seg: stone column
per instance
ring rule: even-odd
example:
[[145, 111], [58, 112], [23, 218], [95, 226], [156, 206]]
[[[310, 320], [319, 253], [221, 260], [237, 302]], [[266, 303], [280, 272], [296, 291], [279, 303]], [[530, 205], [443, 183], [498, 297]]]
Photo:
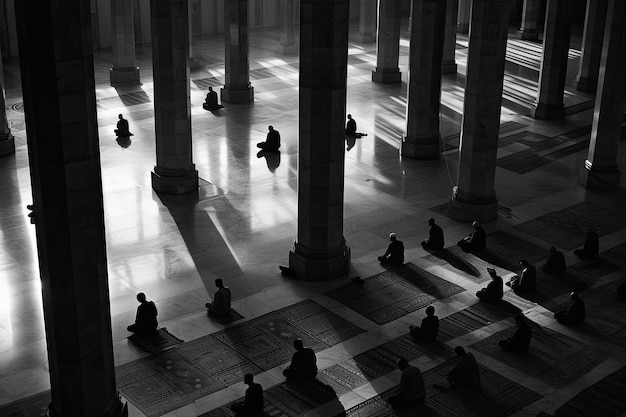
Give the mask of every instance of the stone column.
[[472, 0], [459, 0], [458, 15], [457, 32], [463, 34], [468, 34], [470, 25], [471, 16]]
[[543, 50], [539, 81], [537, 98], [531, 110], [531, 116], [538, 119], [560, 119], [565, 117], [565, 111], [563, 99], [567, 69], [571, 27], [570, 12], [571, 4], [569, 0], [548, 0], [547, 5], [543, 39]]
[[151, 14], [155, 120], [156, 150], [156, 165], [152, 174], [152, 187], [156, 192], [166, 194], [182, 194], [198, 191], [198, 173], [192, 160], [191, 114], [190, 93], [190, 72], [188, 64], [189, 55], [188, 38], [188, 0], [151, 0], [150, 7]]
[[497, 146], [498, 142], [506, 49], [510, 11], [510, 0], [473, 0], [472, 17], [467, 63], [467, 69], [457, 183], [454, 188], [449, 207], [449, 216], [458, 220], [486, 222], [497, 218], [497, 202], [494, 185], [495, 181]]
[[223, 102], [240, 103], [244, 103], [254, 101], [254, 90], [250, 83], [249, 70], [248, 47], [248, 0], [230, 0], [224, 2], [225, 69], [225, 86], [221, 90], [221, 98]]
[[584, 28], [582, 54], [576, 79], [576, 90], [593, 93], [596, 91], [599, 71], [605, 25], [607, 14], [607, 0], [588, 0], [587, 4]]
[[114, 64], [110, 71], [110, 82], [112, 86], [127, 84], [140, 84], [140, 78], [139, 67], [136, 66], [135, 53], [134, 21], [133, 16], [133, 2], [126, 0], [111, 0], [111, 7], [112, 33], [111, 39]]
[[294, 5], [295, 0], [281, 0], [282, 24], [282, 29], [279, 50], [282, 54], [289, 55], [297, 53], [298, 48], [297, 48], [295, 32]]
[[542, 4], [542, 0], [524, 0], [523, 7], [520, 30], [518, 32], [519, 39], [534, 41], [538, 40], [540, 20], [540, 15]]
[[372, 81], [380, 83], [397, 83], [401, 82], [401, 74], [399, 70], [399, 46], [401, 27], [400, 20], [401, 0], [379, 0], [378, 15], [377, 48], [376, 52], [377, 58], [377, 63], [375, 71], [372, 71]]
[[199, 69], [203, 67], [203, 64], [200, 58], [200, 54], [194, 54], [194, 46], [193, 48], [194, 40], [193, 15], [193, 0], [188, 0], [188, 20], [189, 28], [188, 26], [189, 34], [188, 50], [189, 56], [189, 65], [190, 69]]
[[52, 400], [47, 415], [53, 417], [88, 416], [111, 417], [128, 416], [128, 411], [117, 395], [112, 338], [98, 131], [90, 7], [84, 0], [66, 0], [62, 1], [41, 1], [35, 6], [28, 2], [15, 2], [22, 89], [24, 103], [37, 244]]
[[15, 142], [8, 123], [6, 112], [5, 89], [5, 84], [3, 74], [3, 68], [2, 61], [0, 58], [0, 156], [11, 155], [15, 153]]
[[360, 0], [359, 32], [356, 37], [357, 40], [362, 43], [372, 43], [376, 41], [377, 6], [377, 0]]
[[443, 74], [453, 74], [457, 72], [457, 65], [455, 60], [456, 44], [456, 34], [458, 11], [458, 0], [447, 0], [446, 9], [445, 34], [444, 42], [443, 63]]
[[345, 241], [343, 233], [344, 175], [345, 139], [344, 124], [346, 112], [347, 65], [348, 53], [349, 0], [301, 0], [301, 14], [299, 104], [298, 200], [298, 221], [296, 241], [289, 254], [289, 265], [297, 277], [307, 280], [326, 280], [347, 274], [350, 268], [350, 250]]
[[620, 174], [617, 164], [617, 156], [620, 143], [624, 108], [620, 103], [624, 103], [626, 84], [626, 29], [626, 3], [622, 0], [609, 0], [608, 7], [607, 20], [602, 53], [601, 68], [597, 89], [589, 152], [582, 171], [581, 183], [590, 189], [610, 190], [620, 188]]
[[411, 9], [411, 22], [409, 65], [409, 73], [407, 91], [406, 130], [402, 143], [401, 152], [402, 156], [420, 159], [437, 159], [440, 154], [440, 105], [442, 69], [446, 13], [446, 0], [412, 0]]

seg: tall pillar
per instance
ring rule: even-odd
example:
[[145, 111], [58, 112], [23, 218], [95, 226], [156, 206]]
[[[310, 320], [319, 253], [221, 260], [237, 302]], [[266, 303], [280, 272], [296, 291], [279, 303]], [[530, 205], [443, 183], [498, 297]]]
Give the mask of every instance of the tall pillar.
[[150, 6], [152, 33], [152, 44], [156, 148], [156, 165], [152, 174], [152, 187], [156, 192], [166, 194], [185, 194], [198, 190], [198, 173], [192, 160], [191, 114], [190, 93], [190, 72], [188, 64], [189, 55], [188, 38], [188, 0], [151, 0]]
[[401, 74], [399, 70], [399, 46], [401, 27], [400, 22], [401, 0], [379, 0], [378, 11], [378, 20], [377, 43], [376, 53], [377, 57], [377, 63], [375, 71], [372, 71], [372, 81], [380, 83], [397, 83], [401, 82]]
[[11, 130], [8, 123], [6, 112], [5, 89], [2, 60], [0, 58], [0, 156], [10, 155], [15, 153], [15, 144], [13, 135], [11, 134]]
[[238, 103], [244, 103], [254, 101], [254, 90], [250, 83], [249, 70], [248, 45], [248, 0], [230, 0], [224, 2], [224, 12], [225, 62], [225, 86], [221, 90], [221, 100], [225, 102]]
[[281, 0], [282, 23], [281, 40], [280, 38], [279, 51], [283, 54], [288, 55], [295, 54], [298, 50], [296, 42], [295, 30], [294, 7], [294, 2], [297, 0]]
[[457, 72], [457, 65], [455, 60], [456, 46], [456, 35], [458, 11], [458, 0], [447, 0], [446, 9], [445, 34], [444, 41], [443, 64], [442, 70], [444, 74], [453, 74]]
[[133, 2], [126, 0], [111, 0], [111, 7], [112, 33], [111, 39], [114, 64], [110, 71], [110, 82], [112, 86], [127, 84], [140, 84], [140, 78], [139, 67], [136, 66], [135, 49], [134, 24], [133, 13]]
[[406, 157], [421, 159], [438, 159], [440, 154], [440, 104], [444, 40], [446, 13], [446, 0], [412, 0], [411, 9], [411, 22], [409, 65], [409, 77], [407, 89], [406, 131], [402, 141], [401, 154]]
[[376, 41], [377, 6], [377, 0], [360, 0], [359, 32], [357, 34], [356, 39], [362, 43], [372, 43]]
[[624, 102], [626, 85], [626, 36], [626, 3], [622, 0], [609, 0], [608, 7], [607, 20], [602, 53], [601, 68], [597, 89], [589, 152], [583, 168], [581, 181], [585, 187], [592, 189], [609, 190], [619, 188], [621, 175], [617, 165], [617, 156], [620, 142], [624, 108], [621, 104]]
[[50, 379], [51, 397], [48, 413], [50, 417], [96, 416], [101, 417], [128, 416], [128, 410], [118, 397], [116, 385], [111, 325], [100, 158], [99, 149], [90, 7], [88, 2], [81, 0], [65, 0], [61, 2], [49, 0], [38, 3], [36, 7], [28, 2], [15, 2], [22, 89], [24, 103], [37, 244]]
[[570, 9], [572, 3], [568, 0], [548, 0], [547, 5], [543, 39], [542, 58], [538, 87], [537, 98], [531, 110], [531, 116], [538, 119], [560, 119], [565, 117], [565, 109], [563, 101], [568, 60], [568, 55], [571, 32]]
[[540, 19], [540, 15], [542, 4], [542, 0], [524, 0], [522, 14], [520, 31], [518, 31], [518, 35], [521, 39], [533, 41], [537, 41], [539, 39]]
[[346, 111], [346, 101], [349, 13], [349, 0], [301, 0], [301, 14], [299, 104], [298, 203], [298, 221], [296, 241], [289, 254], [289, 265], [297, 277], [307, 280], [328, 280], [348, 273], [350, 269], [350, 250], [343, 235], [344, 176], [345, 140], [344, 123]]
[[467, 64], [466, 86], [465, 91], [457, 184], [454, 188], [449, 206], [449, 215], [457, 220], [486, 222], [497, 218], [497, 203], [495, 188], [496, 159], [500, 119], [510, 4], [510, 0], [473, 0], [472, 15]]
[[605, 25], [607, 17], [607, 0], [588, 0], [587, 4], [584, 28], [582, 54], [576, 79], [576, 89], [580, 91], [589, 92], [595, 92], [597, 87], [598, 78]]
[[471, 18], [472, 0], [459, 0], [458, 15], [457, 32], [463, 34], [468, 34], [469, 32]]
[[199, 54], [194, 54], [194, 50], [193, 46], [194, 42], [193, 12], [193, 0], [188, 0], [188, 20], [189, 28], [188, 26], [189, 34], [188, 50], [189, 56], [189, 65], [190, 69], [199, 69], [203, 67], [203, 65]]

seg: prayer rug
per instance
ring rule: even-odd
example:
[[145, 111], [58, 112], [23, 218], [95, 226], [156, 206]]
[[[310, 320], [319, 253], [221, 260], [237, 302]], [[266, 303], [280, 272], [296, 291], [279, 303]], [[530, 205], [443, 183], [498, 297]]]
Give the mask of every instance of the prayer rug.
[[507, 270], [516, 272], [522, 270], [518, 260], [527, 259], [531, 264], [535, 264], [547, 258], [549, 254], [548, 247], [541, 247], [503, 231], [498, 231], [487, 236], [487, 247], [484, 251], [477, 253], [477, 256], [487, 262], [501, 267]]
[[398, 415], [389, 405], [385, 403], [381, 396], [379, 395], [363, 402], [349, 409], [343, 414], [334, 417], [369, 417], [373, 416], [380, 417], [393, 417]]
[[359, 367], [358, 363], [351, 359], [350, 359], [341, 363], [333, 365], [320, 371], [317, 377], [320, 381], [332, 387], [339, 396], [366, 384], [368, 379], [364, 372]]
[[325, 294], [379, 324], [384, 324], [431, 304], [435, 300], [445, 298], [464, 291], [463, 287], [458, 286], [425, 271], [417, 266], [408, 263], [365, 279], [363, 284], [349, 283]]
[[128, 337], [129, 341], [143, 349], [151, 353], [156, 353], [177, 345], [183, 343], [183, 341], [173, 335], [165, 328], [160, 328], [156, 332], [146, 333], [135, 333]]
[[244, 316], [239, 313], [235, 310], [231, 308], [231, 310], [226, 314], [211, 314], [213, 313], [207, 311], [207, 315], [212, 319], [214, 319], [218, 321], [223, 324], [227, 324], [244, 318]]
[[624, 394], [626, 391], [626, 366], [622, 368], [604, 378], [590, 387], [585, 389], [558, 409], [555, 413], [555, 417], [613, 417], [622, 416], [626, 407], [626, 397]]
[[41, 417], [42, 415], [46, 415], [51, 399], [51, 395], [50, 391], [45, 391], [13, 402], [11, 403], [0, 406], [0, 417]]
[[438, 265], [451, 272], [479, 283], [490, 281], [491, 277], [487, 271], [488, 267], [494, 268], [497, 274], [502, 275], [509, 273], [511, 269], [506, 269], [506, 267], [513, 268], [511, 263], [506, 263], [505, 269], [497, 264], [493, 264], [473, 254], [464, 252], [461, 248], [456, 245], [436, 251], [422, 258], [422, 259], [434, 264]]
[[503, 300], [498, 303], [489, 303], [479, 302], [455, 313], [441, 320], [440, 321], [440, 334], [447, 335], [450, 339], [458, 337], [507, 318], [512, 317], [521, 312], [519, 308], [508, 302]]

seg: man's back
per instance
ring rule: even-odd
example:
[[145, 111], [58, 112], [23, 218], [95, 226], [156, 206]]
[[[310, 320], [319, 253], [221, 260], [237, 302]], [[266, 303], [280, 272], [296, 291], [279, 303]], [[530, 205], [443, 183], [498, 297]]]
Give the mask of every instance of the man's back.
[[425, 396], [425, 385], [422, 373], [416, 366], [409, 366], [402, 371], [398, 395], [409, 401], [417, 400]]
[[153, 301], [145, 301], [139, 305], [137, 312], [137, 316], [136, 321], [139, 326], [143, 329], [150, 330], [156, 329], [158, 323], [156, 318], [158, 313], [155, 305]]
[[429, 244], [434, 247], [444, 248], [444, 236], [442, 228], [438, 225], [434, 223], [431, 227], [429, 237]]
[[311, 374], [315, 375], [317, 372], [316, 357], [315, 352], [310, 348], [306, 347], [299, 350], [294, 353], [291, 366], [300, 374]]
[[216, 313], [226, 313], [230, 311], [231, 307], [231, 290], [227, 287], [220, 287], [215, 294], [213, 302], [213, 308]]
[[257, 412], [259, 413], [263, 411], [264, 407], [263, 390], [261, 385], [257, 383], [252, 383], [247, 389], [245, 394], [244, 405], [246, 412], [252, 413]]
[[404, 246], [402, 241], [395, 240], [390, 243], [389, 246], [390, 253], [390, 257], [394, 260], [401, 262], [404, 260]]

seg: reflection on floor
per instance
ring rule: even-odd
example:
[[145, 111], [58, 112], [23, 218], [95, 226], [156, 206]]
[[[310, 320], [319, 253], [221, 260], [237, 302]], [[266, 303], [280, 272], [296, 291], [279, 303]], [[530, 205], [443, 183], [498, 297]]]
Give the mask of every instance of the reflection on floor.
[[[353, 255], [351, 275], [328, 282], [304, 282], [283, 277], [277, 266], [285, 264], [296, 233], [297, 209], [298, 58], [275, 53], [280, 34], [271, 31], [251, 33], [251, 72], [255, 103], [234, 105], [210, 113], [201, 108], [208, 87], [223, 85], [223, 39], [214, 37], [196, 38], [193, 49], [205, 66], [191, 71], [191, 92], [194, 158], [202, 182], [198, 196], [156, 196], [149, 183], [155, 159], [150, 46], [137, 47], [143, 85], [114, 89], [108, 83], [109, 52], [96, 52], [96, 77], [114, 346], [119, 388], [133, 416], [230, 416], [228, 405], [244, 394], [242, 375], [251, 371], [265, 388], [268, 416], [348, 416], [425, 415], [451, 416], [624, 415], [626, 304], [615, 299], [615, 287], [626, 279], [625, 178], [619, 191], [602, 193], [585, 190], [577, 182], [589, 142], [593, 96], [576, 92], [572, 85], [580, 56], [580, 37], [574, 35], [568, 70], [566, 102], [569, 117], [555, 123], [528, 118], [529, 105], [535, 97], [540, 59], [537, 44], [512, 39], [509, 45], [496, 183], [499, 219], [486, 225], [488, 250], [475, 255], [462, 252], [454, 244], [472, 228], [447, 217], [445, 207], [457, 173], [467, 38], [459, 35], [457, 49], [458, 74], [443, 77], [441, 129], [445, 152], [438, 162], [403, 159], [398, 154], [404, 125], [407, 84], [381, 85], [370, 82], [375, 63], [375, 44], [360, 44], [351, 36], [347, 107], [367, 136], [357, 140], [346, 153], [344, 231]], [[15, 156], [0, 158], [0, 239], [0, 416], [35, 416], [49, 403], [49, 383], [34, 230], [27, 217], [31, 196], [24, 119], [16, 60], [4, 63], [8, 115], [17, 150]], [[539, 272], [537, 294], [526, 299], [508, 291], [500, 305], [479, 304], [474, 293], [488, 281], [487, 265], [506, 278], [513, 274], [521, 257], [542, 266], [551, 244], [564, 251], [569, 266], [564, 277], [554, 278]], [[422, 370], [428, 385], [426, 406], [419, 410], [393, 410], [385, 401], [400, 379], [394, 361], [402, 355]], [[434, 390], [455, 362], [453, 348], [459, 344], [474, 353], [480, 365], [484, 388], [478, 393]], [[301, 337], [318, 352], [319, 383], [302, 386], [286, 384], [281, 372], [292, 354], [292, 338]], [[125, 328], [133, 319], [139, 290], [157, 303], [163, 339], [134, 344]], [[496, 342], [510, 334], [519, 311], [532, 323], [534, 337], [528, 355], [514, 357], [501, 350]], [[589, 316], [586, 324], [572, 329], [556, 323], [551, 313], [565, 304], [572, 288], [582, 289]], [[207, 315], [204, 305], [214, 293], [217, 276], [232, 288], [237, 315], [227, 324]], [[442, 323], [438, 342], [419, 345], [408, 336], [408, 325], [421, 322], [426, 305], [433, 305]], [[406, 247], [406, 266], [387, 271], [375, 260], [386, 248], [389, 231], [396, 231]], [[573, 254], [588, 227], [600, 233], [601, 257], [595, 262], [580, 262]], [[446, 233], [446, 250], [427, 254], [419, 243], [428, 233], [427, 218], [435, 217]], [[282, 133], [280, 155], [257, 154], [256, 143], [264, 139], [269, 123]], [[118, 145], [112, 133], [119, 112], [126, 116], [135, 135], [130, 142]], [[404, 32], [400, 63], [405, 82], [408, 57]], [[626, 162], [624, 145], [617, 156], [620, 166]], [[363, 285], [348, 280], [356, 275], [364, 279]]]

